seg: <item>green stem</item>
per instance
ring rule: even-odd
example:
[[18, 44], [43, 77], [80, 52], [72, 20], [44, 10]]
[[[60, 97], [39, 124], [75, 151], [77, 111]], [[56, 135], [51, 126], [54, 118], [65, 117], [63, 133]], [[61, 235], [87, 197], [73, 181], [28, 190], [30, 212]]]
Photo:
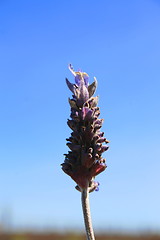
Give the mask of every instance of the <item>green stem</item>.
[[82, 206], [84, 219], [85, 226], [87, 238], [87, 240], [95, 240], [94, 233], [92, 225], [92, 223], [90, 211], [89, 197], [89, 193], [88, 188], [87, 189], [83, 189], [82, 192], [81, 198], [82, 202]]

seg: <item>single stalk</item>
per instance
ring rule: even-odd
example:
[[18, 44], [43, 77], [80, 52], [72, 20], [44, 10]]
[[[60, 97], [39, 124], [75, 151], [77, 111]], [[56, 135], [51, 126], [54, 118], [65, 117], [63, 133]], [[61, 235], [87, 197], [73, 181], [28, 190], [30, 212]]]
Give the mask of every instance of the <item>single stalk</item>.
[[87, 189], [83, 189], [81, 194], [83, 195], [81, 195], [82, 205], [83, 213], [85, 226], [87, 238], [87, 240], [95, 240], [94, 233], [92, 225], [92, 223], [90, 209], [89, 197], [89, 193], [88, 188]]

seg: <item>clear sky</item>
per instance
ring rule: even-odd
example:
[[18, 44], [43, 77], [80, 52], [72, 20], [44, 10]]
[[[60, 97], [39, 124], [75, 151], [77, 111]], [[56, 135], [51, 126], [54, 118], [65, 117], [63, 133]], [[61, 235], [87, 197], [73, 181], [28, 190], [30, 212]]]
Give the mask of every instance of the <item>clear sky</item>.
[[71, 95], [65, 83], [65, 76], [73, 83], [74, 80], [68, 69], [68, 63], [72, 64], [76, 70], [81, 69], [89, 74], [91, 83], [95, 75], [98, 81], [98, 88], [96, 93], [99, 97], [99, 106], [101, 110], [101, 117], [105, 119], [103, 130], [110, 141], [110, 150], [103, 155], [107, 158], [108, 169], [96, 178], [101, 183], [99, 192], [90, 193], [93, 222], [95, 229], [111, 230], [115, 229], [130, 230], [160, 230], [160, 108], [160, 2], [156, 0], [137, 0], [133, 1], [123, 0], [78, 1], [24, 0], [6, 1], [0, 0], [0, 7], [0, 217], [7, 215], [12, 225], [16, 227], [30, 227], [45, 228], [49, 226], [54, 229], [83, 228], [83, 222], [80, 201], [80, 193], [74, 189], [75, 184], [67, 175], [62, 172], [60, 165], [64, 160], [63, 154], [67, 153], [66, 138], [70, 136], [70, 130], [65, 122], [70, 114], [68, 99]]

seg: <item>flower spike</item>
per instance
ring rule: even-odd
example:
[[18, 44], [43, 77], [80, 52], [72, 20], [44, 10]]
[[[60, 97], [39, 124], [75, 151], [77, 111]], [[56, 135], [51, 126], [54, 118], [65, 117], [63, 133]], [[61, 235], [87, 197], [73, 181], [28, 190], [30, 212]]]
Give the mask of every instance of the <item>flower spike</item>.
[[99, 183], [95, 182], [94, 180], [97, 175], [106, 169], [105, 159], [102, 158], [102, 153], [108, 150], [109, 147], [102, 144], [108, 144], [109, 141], [103, 136], [105, 134], [100, 131], [101, 126], [102, 128], [103, 119], [99, 119], [100, 111], [97, 105], [98, 101], [98, 97], [93, 97], [97, 87], [97, 81], [95, 77], [93, 83], [89, 85], [88, 81], [89, 77], [87, 73], [80, 71], [75, 72], [71, 64], [70, 63], [69, 69], [75, 78], [75, 82], [73, 85], [67, 78], [66, 81], [67, 85], [70, 90], [73, 94], [73, 98], [68, 100], [71, 108], [71, 119], [68, 119], [67, 124], [72, 129], [71, 137], [67, 139], [67, 145], [70, 149], [66, 155], [65, 153], [65, 159], [63, 164], [62, 162], [62, 170], [72, 178], [77, 184], [76, 189], [82, 191], [88, 188], [90, 193], [91, 192], [98, 189]]

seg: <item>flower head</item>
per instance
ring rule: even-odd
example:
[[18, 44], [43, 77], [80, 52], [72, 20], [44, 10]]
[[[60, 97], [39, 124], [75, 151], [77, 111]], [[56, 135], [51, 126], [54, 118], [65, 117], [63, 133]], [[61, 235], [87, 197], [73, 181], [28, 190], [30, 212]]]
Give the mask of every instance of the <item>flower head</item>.
[[97, 86], [97, 81], [95, 77], [93, 83], [89, 85], [88, 81], [89, 77], [87, 73], [79, 71], [77, 72], [74, 71], [72, 66], [69, 64], [69, 68], [75, 78], [75, 84], [70, 83], [68, 79], [66, 79], [66, 82], [73, 95], [72, 99], [69, 99], [69, 103], [71, 107], [71, 119], [68, 119], [67, 124], [72, 130], [71, 136], [67, 139], [67, 145], [70, 150], [65, 156], [65, 160], [62, 164], [62, 170], [72, 178], [77, 184], [76, 189], [80, 191], [85, 188], [89, 187], [90, 192], [98, 189], [99, 183], [94, 181], [95, 176], [105, 170], [106, 166], [105, 161], [102, 157], [102, 153], [108, 150], [108, 146], [103, 145], [103, 143], [109, 143], [109, 141], [104, 137], [104, 133], [100, 131], [101, 126], [102, 128], [103, 119], [99, 119], [100, 111], [97, 105], [98, 101], [98, 97], [92, 97], [95, 91]]

